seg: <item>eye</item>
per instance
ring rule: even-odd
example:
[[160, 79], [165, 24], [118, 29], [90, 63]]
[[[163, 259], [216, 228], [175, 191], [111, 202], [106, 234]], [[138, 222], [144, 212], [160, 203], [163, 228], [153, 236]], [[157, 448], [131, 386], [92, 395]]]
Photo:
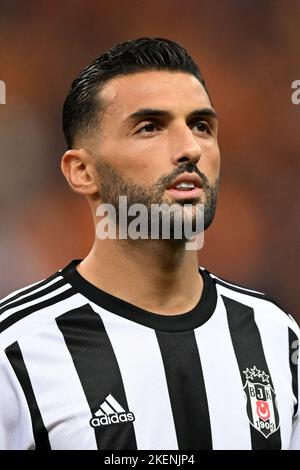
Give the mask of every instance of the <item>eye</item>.
[[201, 121], [197, 122], [191, 127], [196, 129], [196, 131], [203, 133], [211, 133], [211, 130], [209, 124], [205, 121]]
[[138, 129], [137, 133], [150, 133], [154, 132], [159, 129], [159, 126], [157, 124], [150, 122], [149, 122], [139, 129]]

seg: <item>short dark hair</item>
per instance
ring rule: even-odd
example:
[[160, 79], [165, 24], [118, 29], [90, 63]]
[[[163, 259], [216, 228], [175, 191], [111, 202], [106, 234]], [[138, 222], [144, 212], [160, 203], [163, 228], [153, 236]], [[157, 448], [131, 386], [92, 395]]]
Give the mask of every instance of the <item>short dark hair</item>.
[[207, 91], [206, 85], [198, 66], [184, 48], [175, 42], [162, 38], [148, 38], [144, 37], [118, 44], [106, 52], [85, 68], [73, 82], [65, 100], [63, 110], [63, 129], [68, 148], [72, 148], [77, 137], [97, 125], [101, 106], [99, 92], [107, 82], [115, 77], [145, 71], [160, 70], [184, 72], [194, 75]]

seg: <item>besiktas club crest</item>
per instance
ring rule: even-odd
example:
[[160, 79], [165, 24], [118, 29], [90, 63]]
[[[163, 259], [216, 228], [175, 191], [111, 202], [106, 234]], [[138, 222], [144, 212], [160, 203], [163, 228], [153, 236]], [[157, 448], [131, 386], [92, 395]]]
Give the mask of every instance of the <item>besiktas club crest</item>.
[[243, 373], [246, 377], [244, 388], [247, 400], [247, 412], [250, 423], [256, 430], [263, 434], [266, 439], [279, 428], [279, 416], [277, 408], [276, 397], [275, 393], [270, 383], [269, 376], [263, 371], [258, 370], [255, 365], [251, 369], [247, 368]]

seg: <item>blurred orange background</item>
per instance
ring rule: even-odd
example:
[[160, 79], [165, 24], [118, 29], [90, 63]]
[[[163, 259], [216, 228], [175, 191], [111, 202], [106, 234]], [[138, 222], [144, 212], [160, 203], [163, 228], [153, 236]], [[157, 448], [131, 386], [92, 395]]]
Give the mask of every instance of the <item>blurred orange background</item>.
[[214, 105], [220, 116], [220, 144], [222, 155], [221, 189], [216, 219], [205, 235], [204, 249], [199, 252], [199, 263], [217, 275], [267, 293], [280, 301], [282, 306], [300, 321], [298, 274], [300, 259], [299, 241], [300, 107], [291, 103], [292, 82], [300, 78], [300, 2], [296, 0], [153, 0], [149, 2], [133, 0], [105, 0], [23, 1], [12, 0], [0, 3], [0, 79], [6, 82], [6, 105], [0, 105], [0, 206], [1, 214], [0, 237], [0, 253], [1, 267], [0, 296], [47, 276], [73, 259], [85, 257], [93, 240], [92, 222], [87, 203], [69, 190], [59, 170], [59, 163], [65, 147], [61, 126], [62, 105], [69, 86], [82, 68], [117, 42], [144, 36], [161, 36], [180, 42], [197, 61], [206, 80]]

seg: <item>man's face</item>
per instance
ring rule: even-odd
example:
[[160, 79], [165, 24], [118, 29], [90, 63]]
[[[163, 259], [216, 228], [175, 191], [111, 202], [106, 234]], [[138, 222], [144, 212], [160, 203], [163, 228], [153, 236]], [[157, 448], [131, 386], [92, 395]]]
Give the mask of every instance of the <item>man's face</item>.
[[205, 89], [195, 77], [185, 73], [161, 71], [149, 71], [118, 77], [108, 82], [101, 92], [101, 97], [104, 104], [96, 140], [96, 161], [99, 178], [99, 190], [101, 201], [117, 206], [119, 196], [127, 196], [128, 204], [143, 203], [150, 209], [150, 204], [177, 204], [181, 211], [186, 203], [194, 204], [205, 203], [205, 228], [211, 223], [215, 210], [220, 164], [220, 157], [217, 139], [217, 119]]

